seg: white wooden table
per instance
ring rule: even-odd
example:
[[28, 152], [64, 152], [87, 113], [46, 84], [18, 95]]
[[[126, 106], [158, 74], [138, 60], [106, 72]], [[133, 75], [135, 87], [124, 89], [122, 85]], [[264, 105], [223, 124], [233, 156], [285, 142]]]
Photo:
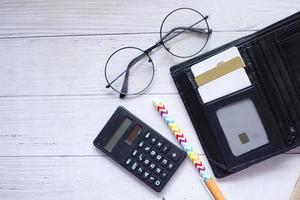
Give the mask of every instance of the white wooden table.
[[[154, 55], [156, 70], [155, 80], [148, 92], [142, 96], [121, 100], [112, 91], [105, 89], [105, 82], [103, 73], [105, 61], [113, 51], [123, 46], [134, 46], [145, 48], [157, 41], [159, 37], [158, 30], [162, 19], [170, 11], [179, 7], [192, 7], [210, 16], [209, 22], [214, 32], [205, 50], [210, 50], [225, 43], [251, 33], [292, 14], [300, 9], [300, 0], [287, 0], [283, 1], [269, 0], [264, 1], [258, 0], [247, 1], [235, 0], [194, 0], [186, 1], [166, 0], [162, 1], [120, 0], [101, 1], [89, 0], [44, 1], [40, 0], [0, 0], [0, 190], [0, 199], [52, 199], [147, 200], [157, 199], [174, 200], [210, 199], [191, 164], [186, 160], [162, 192], [158, 194], [149, 189], [135, 178], [131, 176], [92, 145], [93, 140], [118, 105], [123, 105], [176, 144], [176, 142], [154, 109], [152, 103], [152, 98], [158, 95], [168, 104], [171, 113], [185, 131], [193, 146], [207, 165], [207, 160], [169, 73], [169, 67], [184, 60], [175, 59], [162, 49]], [[228, 177], [218, 180], [219, 185], [227, 199], [276, 199], [281, 200], [288, 199], [300, 171], [300, 147], [290, 152], [274, 157]]]

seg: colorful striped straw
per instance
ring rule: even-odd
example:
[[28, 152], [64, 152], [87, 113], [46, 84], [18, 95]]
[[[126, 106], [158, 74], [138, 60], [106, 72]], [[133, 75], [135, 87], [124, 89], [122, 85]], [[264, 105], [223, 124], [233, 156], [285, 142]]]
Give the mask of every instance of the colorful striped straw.
[[164, 120], [167, 124], [172, 133], [173, 133], [180, 144], [184, 150], [188, 155], [189, 159], [193, 162], [193, 164], [199, 173], [201, 178], [212, 197], [216, 200], [225, 200], [225, 199], [222, 193], [218, 187], [215, 181], [207, 172], [204, 165], [202, 163], [197, 154], [194, 152], [192, 147], [188, 142], [185, 136], [179, 127], [169, 115], [168, 111], [166, 107], [159, 99], [155, 99], [154, 102], [156, 108]]

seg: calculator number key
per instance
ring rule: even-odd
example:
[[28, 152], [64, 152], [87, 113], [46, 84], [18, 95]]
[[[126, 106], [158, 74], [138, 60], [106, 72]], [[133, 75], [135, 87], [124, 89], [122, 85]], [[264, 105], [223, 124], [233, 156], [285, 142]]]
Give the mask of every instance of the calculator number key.
[[155, 179], [155, 177], [151, 175], [149, 178], [149, 183], [154, 183]]
[[138, 165], [136, 162], [134, 162], [131, 167], [131, 170], [134, 171], [137, 169]]
[[139, 162], [142, 162], [145, 156], [143, 153], [140, 153], [137, 159]]
[[150, 161], [149, 159], [145, 159], [143, 162], [143, 163], [145, 166], [149, 165]]
[[137, 170], [137, 174], [139, 174], [139, 175], [143, 173], [144, 169], [141, 167], [140, 166]]
[[144, 148], [144, 152], [147, 153], [151, 150], [150, 146], [145, 146]]
[[163, 168], [157, 167], [155, 170], [155, 172], [157, 175], [161, 173], [162, 169]]
[[154, 184], [155, 187], [159, 187], [161, 185], [161, 181], [160, 180], [156, 180], [154, 183]]
[[155, 163], [151, 163], [149, 167], [150, 170], [154, 170], [156, 166], [156, 164]]
[[157, 154], [157, 156], [155, 158], [158, 163], [162, 158], [163, 157], [159, 154]]
[[148, 171], [145, 171], [142, 176], [144, 179], [147, 179], [150, 174]]
[[173, 168], [174, 166], [174, 164], [170, 162], [167, 166], [167, 168], [170, 172]]
[[161, 163], [162, 163], [163, 166], [166, 166], [168, 162], [169, 161], [165, 158], [164, 158]]
[[149, 156], [152, 158], [156, 155], [156, 151], [152, 150], [151, 151]]

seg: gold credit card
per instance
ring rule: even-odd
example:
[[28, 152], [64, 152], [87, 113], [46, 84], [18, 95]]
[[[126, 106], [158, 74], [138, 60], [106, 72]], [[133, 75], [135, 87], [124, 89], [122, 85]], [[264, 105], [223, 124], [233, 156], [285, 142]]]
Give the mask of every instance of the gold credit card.
[[237, 69], [245, 67], [245, 65], [241, 58], [242, 57], [237, 56], [225, 62], [220, 63], [215, 67], [199, 75], [195, 78], [195, 80], [198, 86], [199, 87], [214, 80], [223, 76]]

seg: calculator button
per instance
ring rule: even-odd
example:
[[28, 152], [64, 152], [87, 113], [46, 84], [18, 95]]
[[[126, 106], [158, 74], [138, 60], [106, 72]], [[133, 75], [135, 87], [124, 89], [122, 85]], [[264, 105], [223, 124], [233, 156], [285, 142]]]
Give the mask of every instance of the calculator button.
[[171, 150], [173, 151], [169, 151], [168, 156], [170, 158], [174, 161], [177, 162], [180, 158], [179, 153], [177, 151]]
[[142, 167], [139, 167], [137, 170], [137, 174], [139, 174], [139, 175], [143, 173], [143, 171], [144, 171]]
[[151, 163], [149, 167], [150, 170], [154, 170], [156, 166], [155, 163]]
[[163, 154], [164, 153], [167, 153], [169, 149], [169, 145], [165, 144], [162, 149]]
[[157, 155], [155, 158], [158, 163], [162, 158], [162, 156], [158, 154]]
[[168, 160], [164, 158], [162, 161], [162, 165], [165, 166], [167, 165], [168, 161]]
[[141, 149], [142, 148], [144, 144], [144, 141], [140, 141], [138, 145]]
[[152, 137], [151, 140], [151, 144], [153, 144], [153, 146], [156, 142], [158, 140], [154, 137]]
[[138, 161], [141, 162], [142, 162], [145, 156], [143, 153], [140, 153], [138, 157]]
[[142, 176], [144, 179], [147, 179], [150, 174], [149, 172], [145, 171]]
[[161, 183], [161, 181], [160, 180], [156, 180], [154, 183], [154, 186], [159, 187]]
[[153, 150], [152, 149], [149, 156], [152, 158], [156, 155], [156, 152]]
[[125, 165], [129, 165], [130, 164], [132, 160], [129, 158], [128, 158], [125, 163], [127, 164]]
[[173, 169], [174, 165], [173, 163], [170, 163], [167, 165], [167, 169], [171, 171]]
[[160, 176], [162, 179], [166, 179], [169, 174], [169, 173], [165, 171], [163, 172], [162, 172]]
[[148, 153], [150, 150], [151, 149], [150, 146], [145, 146], [144, 151], [146, 153]]
[[158, 174], [160, 174], [162, 170], [162, 168], [158, 167], [155, 169], [155, 173]]
[[162, 146], [163, 145], [162, 141], [158, 141], [156, 145], [156, 148], [160, 149]]
[[149, 178], [149, 182], [152, 183], [155, 181], [155, 177], [151, 175]]
[[143, 163], [146, 167], [150, 162], [150, 160], [149, 159], [145, 159]]
[[136, 156], [138, 152], [136, 149], [132, 152], [132, 156]]
[[132, 164], [131, 168], [134, 172], [138, 166], [138, 164], [136, 162]]
[[147, 139], [151, 136], [151, 133], [149, 131], [145, 136], [146, 140]]

